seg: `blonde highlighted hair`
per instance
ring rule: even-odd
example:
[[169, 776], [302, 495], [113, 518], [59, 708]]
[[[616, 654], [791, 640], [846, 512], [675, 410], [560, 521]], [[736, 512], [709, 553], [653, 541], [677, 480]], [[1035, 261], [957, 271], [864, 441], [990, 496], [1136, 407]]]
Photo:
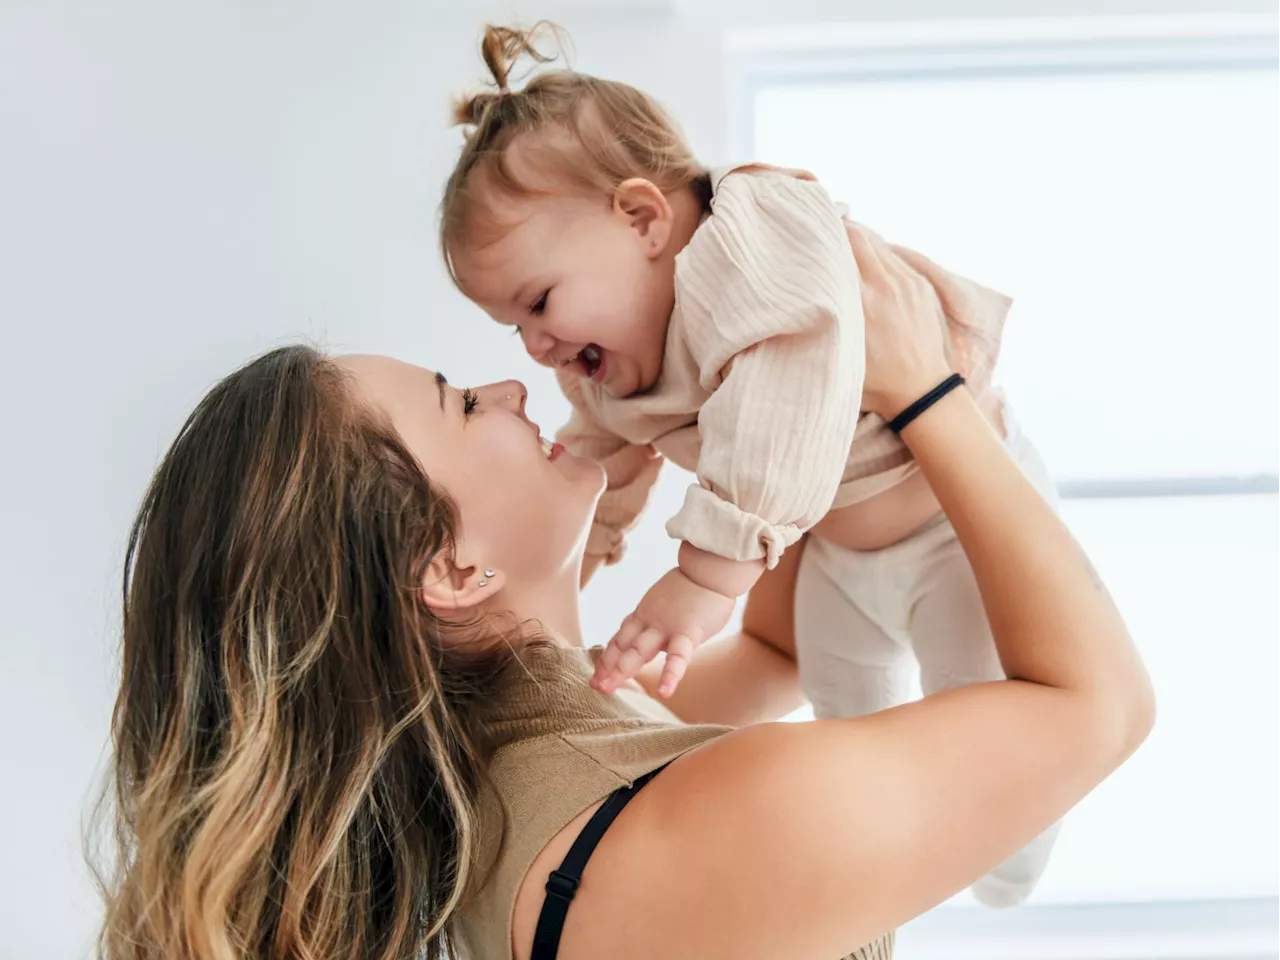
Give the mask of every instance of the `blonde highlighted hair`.
[[[539, 72], [519, 90], [510, 89], [511, 72], [523, 58], [537, 67], [555, 62], [567, 43], [563, 31], [544, 21], [527, 30], [502, 26], [486, 27], [480, 53], [492, 77], [490, 89], [466, 96], [455, 103], [454, 122], [468, 128], [463, 150], [445, 188], [441, 210], [440, 245], [453, 280], [452, 251], [469, 244], [483, 244], [505, 227], [500, 214], [504, 200], [567, 192], [608, 202], [622, 181], [642, 176], [667, 193], [692, 186], [709, 200], [709, 178], [677, 124], [653, 98], [632, 86], [563, 68]], [[556, 42], [552, 51], [542, 49], [548, 39]]]
[[110, 876], [98, 875], [107, 909], [98, 952], [110, 960], [281, 958], [292, 960], [435, 960], [450, 955], [453, 913], [485, 877], [477, 858], [487, 758], [484, 712], [519, 672], [516, 650], [487, 630], [439, 621], [420, 601], [420, 585], [431, 558], [451, 552], [457, 529], [456, 511], [389, 426], [352, 396], [342, 369], [313, 349], [296, 345], [271, 352], [225, 378], [201, 401], [162, 460], [133, 525], [124, 569], [122, 677], [113, 718], [113, 788], [97, 817], [113, 814], [115, 839]]

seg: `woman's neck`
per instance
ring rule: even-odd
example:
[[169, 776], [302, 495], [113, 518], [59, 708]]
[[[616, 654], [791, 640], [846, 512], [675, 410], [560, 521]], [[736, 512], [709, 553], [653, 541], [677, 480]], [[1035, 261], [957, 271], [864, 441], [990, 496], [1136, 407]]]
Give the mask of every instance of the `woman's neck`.
[[579, 601], [578, 572], [576, 565], [548, 582], [518, 586], [510, 585], [498, 599], [509, 612], [521, 623], [536, 622], [543, 636], [560, 646], [581, 648], [583, 644]]

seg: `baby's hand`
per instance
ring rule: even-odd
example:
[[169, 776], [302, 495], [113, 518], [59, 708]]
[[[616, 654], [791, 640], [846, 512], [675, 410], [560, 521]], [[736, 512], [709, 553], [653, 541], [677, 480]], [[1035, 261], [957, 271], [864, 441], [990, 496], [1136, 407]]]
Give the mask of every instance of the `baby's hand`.
[[695, 649], [726, 626], [735, 608], [735, 599], [698, 585], [677, 568], [667, 574], [647, 592], [634, 612], [627, 618], [598, 659], [592, 684], [601, 693], [610, 693], [637, 674], [643, 665], [665, 650], [666, 656], [658, 690], [660, 697], [669, 697], [682, 678]]

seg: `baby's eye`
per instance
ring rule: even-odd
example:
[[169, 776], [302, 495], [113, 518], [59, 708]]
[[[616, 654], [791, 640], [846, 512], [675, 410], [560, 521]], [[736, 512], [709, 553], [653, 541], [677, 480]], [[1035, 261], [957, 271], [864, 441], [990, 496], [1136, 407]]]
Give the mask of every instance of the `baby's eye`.
[[547, 301], [549, 294], [549, 290], [543, 292], [529, 305], [529, 312], [535, 316], [543, 314], [545, 311]]
[[479, 397], [474, 391], [468, 388], [461, 392], [464, 416], [472, 414], [479, 404]]

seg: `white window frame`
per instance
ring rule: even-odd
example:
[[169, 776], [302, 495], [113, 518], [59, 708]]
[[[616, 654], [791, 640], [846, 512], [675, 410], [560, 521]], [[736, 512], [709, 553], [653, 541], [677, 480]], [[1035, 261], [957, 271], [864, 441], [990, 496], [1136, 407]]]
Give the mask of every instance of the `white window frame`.
[[[1277, 69], [1277, 16], [1214, 15], [1093, 19], [941, 22], [785, 27], [778, 25], [729, 33], [725, 42], [732, 158], [754, 156], [754, 101], [759, 91], [777, 86], [933, 77], [1045, 76], [1049, 74]], [[1280, 958], [1279, 909], [1277, 898], [1243, 898], [1131, 904], [1046, 904], [999, 912], [964, 905], [944, 906], [907, 925], [900, 940], [901, 954], [906, 958], [1109, 958]], [[1280, 493], [1280, 478], [1275, 473], [1188, 478], [1076, 479], [1058, 484], [1064, 499], [1100, 499]]]

